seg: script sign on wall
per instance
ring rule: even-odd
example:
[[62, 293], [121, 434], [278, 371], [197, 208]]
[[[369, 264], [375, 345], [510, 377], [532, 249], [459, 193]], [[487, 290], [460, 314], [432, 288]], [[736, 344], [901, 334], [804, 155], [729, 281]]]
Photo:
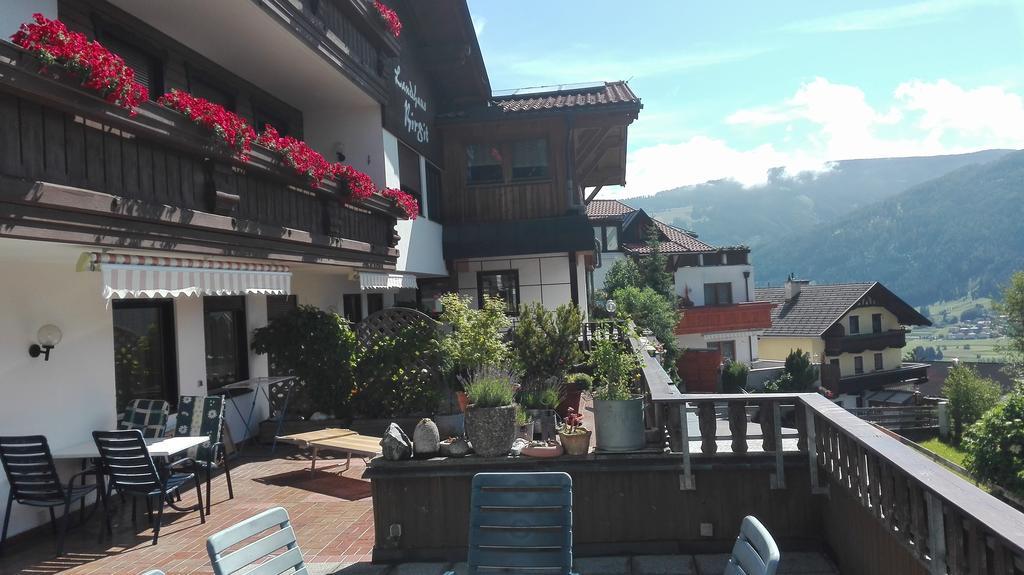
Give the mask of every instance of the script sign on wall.
[[421, 154], [435, 162], [439, 161], [439, 146], [433, 130], [436, 110], [428, 78], [415, 60], [416, 48], [408, 39], [403, 45], [399, 63], [395, 63], [389, 79], [391, 94], [386, 110], [386, 128], [398, 138]]

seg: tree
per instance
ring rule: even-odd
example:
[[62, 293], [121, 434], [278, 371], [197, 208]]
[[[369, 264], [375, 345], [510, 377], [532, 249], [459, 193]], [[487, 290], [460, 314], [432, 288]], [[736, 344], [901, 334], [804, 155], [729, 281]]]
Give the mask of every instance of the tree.
[[966, 433], [964, 439], [964, 447], [967, 454], [964, 461], [965, 466], [976, 479], [996, 484], [1019, 496], [1024, 496], [1024, 427], [1021, 423], [1024, 418], [1024, 387], [1018, 385], [1016, 389], [1008, 395], [1006, 399], [984, 414]]
[[800, 392], [813, 390], [814, 384], [818, 378], [818, 369], [811, 361], [809, 352], [804, 352], [799, 348], [790, 352], [785, 361], [785, 371], [792, 379], [791, 385], [793, 389], [787, 389], [783, 391], [798, 391]]
[[998, 313], [1006, 315], [1006, 334], [1009, 339], [1009, 344], [1000, 350], [1006, 353], [1009, 362], [1008, 369], [1014, 376], [1019, 378], [1024, 377], [1024, 271], [1017, 271], [1011, 278], [1002, 295], [1002, 300], [995, 304], [995, 308]]
[[980, 377], [973, 368], [958, 363], [951, 368], [943, 386], [942, 392], [949, 402], [948, 409], [952, 424], [952, 438], [955, 443], [959, 443], [963, 438], [964, 432], [998, 401], [1001, 394], [1001, 388], [995, 381]]
[[650, 252], [638, 260], [637, 266], [643, 285], [652, 289], [673, 303], [675, 299], [672, 274], [668, 270], [668, 257], [660, 251], [661, 238], [656, 227], [652, 225], [647, 230], [646, 246]]
[[725, 365], [722, 375], [722, 389], [724, 393], [742, 393], [746, 386], [749, 372], [749, 368], [744, 364], [740, 362], [730, 361]]
[[625, 287], [643, 287], [643, 281], [636, 261], [631, 257], [627, 257], [618, 260], [614, 263], [605, 276], [605, 285], [604, 289], [608, 295], [614, 299], [614, 292]]
[[451, 332], [442, 339], [441, 344], [443, 355], [450, 363], [456, 373], [465, 374], [486, 366], [505, 366], [510, 356], [510, 351], [503, 334], [510, 322], [505, 313], [507, 307], [502, 299], [485, 296], [483, 308], [479, 309], [470, 309], [468, 298], [452, 293], [441, 296], [442, 310], [440, 320], [451, 327]]
[[674, 329], [678, 321], [678, 314], [674, 306], [665, 298], [649, 287], [627, 287], [615, 291], [613, 296], [618, 306], [618, 314], [631, 318], [636, 325], [650, 330], [654, 335], [667, 349], [674, 348], [675, 337]]

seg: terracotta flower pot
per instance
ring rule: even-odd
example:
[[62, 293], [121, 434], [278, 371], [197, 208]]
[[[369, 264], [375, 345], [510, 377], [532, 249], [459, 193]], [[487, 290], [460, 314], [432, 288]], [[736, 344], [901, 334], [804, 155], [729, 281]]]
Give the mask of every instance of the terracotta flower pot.
[[560, 432], [559, 435], [561, 442], [566, 454], [571, 455], [585, 455], [589, 452], [590, 442], [592, 432], [589, 430], [582, 434], [565, 434]]
[[561, 418], [567, 417], [569, 407], [579, 414], [582, 391], [574, 384], [566, 384], [560, 403], [555, 410]]
[[465, 413], [466, 409], [469, 404], [468, 395], [463, 391], [456, 392], [458, 404], [461, 413]]

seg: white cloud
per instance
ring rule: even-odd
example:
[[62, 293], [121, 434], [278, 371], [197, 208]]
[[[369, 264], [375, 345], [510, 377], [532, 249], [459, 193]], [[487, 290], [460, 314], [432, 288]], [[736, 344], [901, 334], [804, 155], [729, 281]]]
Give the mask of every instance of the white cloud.
[[948, 18], [962, 11], [990, 4], [1001, 4], [1004, 0], [926, 0], [918, 2], [881, 8], [856, 10], [834, 15], [797, 21], [783, 27], [782, 31], [788, 32], [811, 33], [855, 32], [911, 27], [928, 24]]
[[832, 161], [844, 159], [913, 156], [959, 153], [991, 148], [1024, 148], [1024, 98], [995, 85], [966, 89], [944, 79], [934, 82], [906, 81], [895, 88], [888, 103], [880, 108], [870, 104], [861, 88], [817, 78], [801, 86], [792, 96], [779, 104], [735, 111], [724, 120], [727, 125], [756, 133], [764, 131], [767, 142], [750, 149], [741, 149], [720, 138], [698, 135], [683, 141], [641, 148], [630, 153], [627, 168], [628, 187], [608, 194], [621, 197], [651, 194], [666, 189], [728, 177], [750, 187], [766, 183], [769, 169], [782, 166], [787, 174], [827, 170]]

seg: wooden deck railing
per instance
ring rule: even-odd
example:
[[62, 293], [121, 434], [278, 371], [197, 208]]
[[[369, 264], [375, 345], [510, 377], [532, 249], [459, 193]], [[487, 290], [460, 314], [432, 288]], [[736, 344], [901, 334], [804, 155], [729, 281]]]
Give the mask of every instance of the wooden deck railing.
[[891, 430], [914, 430], [935, 429], [939, 428], [939, 405], [922, 405], [920, 406], [903, 406], [852, 408], [848, 411], [864, 420]]

